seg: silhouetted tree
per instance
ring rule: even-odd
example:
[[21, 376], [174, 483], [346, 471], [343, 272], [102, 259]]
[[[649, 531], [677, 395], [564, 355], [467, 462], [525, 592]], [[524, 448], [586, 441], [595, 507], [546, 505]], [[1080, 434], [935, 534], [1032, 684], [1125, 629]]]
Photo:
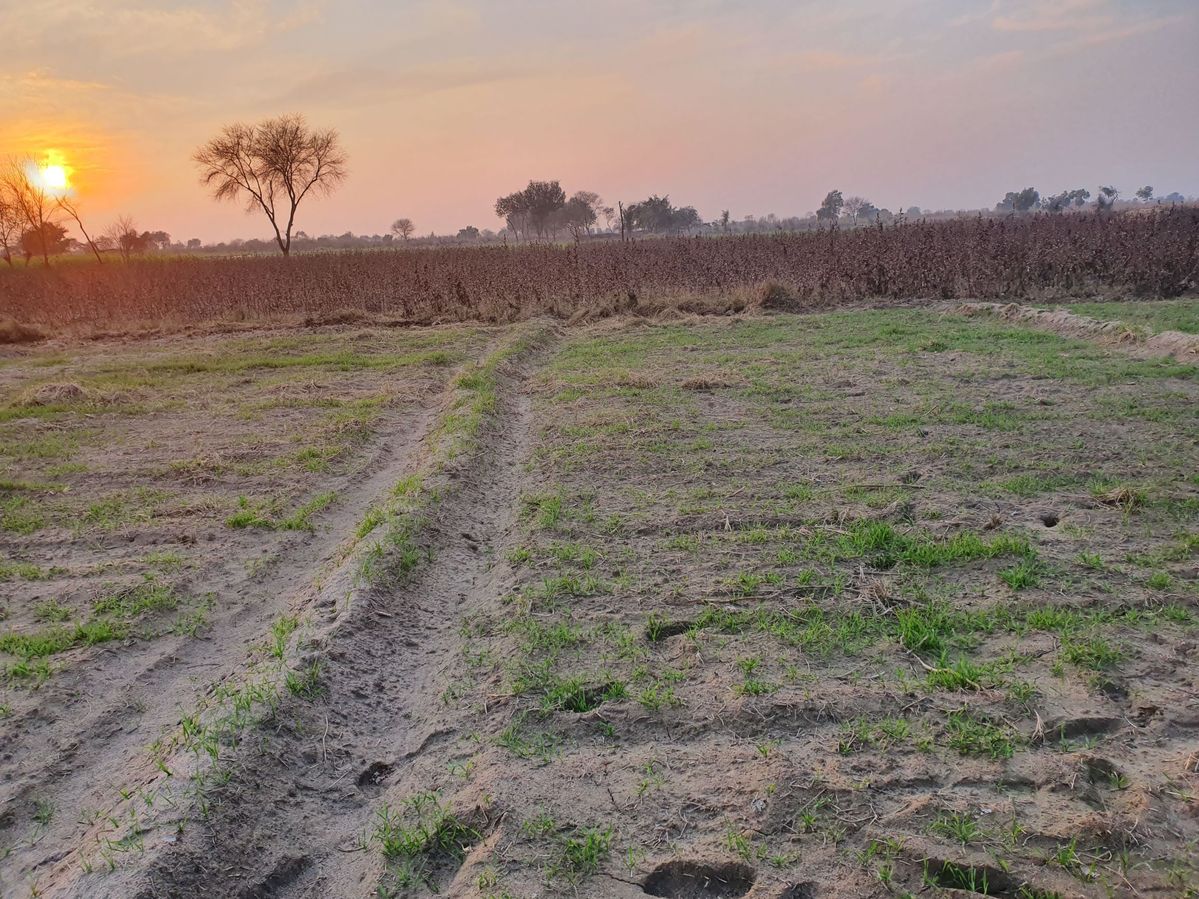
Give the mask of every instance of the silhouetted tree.
[[285, 115], [252, 125], [232, 124], [196, 152], [193, 158], [201, 171], [201, 182], [210, 189], [217, 200], [245, 198], [246, 212], [261, 210], [272, 226], [277, 244], [285, 257], [289, 255], [296, 212], [301, 202], [310, 194], [328, 194], [345, 180], [347, 159], [336, 130], [311, 130], [301, 115]]
[[1153, 198], [1153, 186], [1146, 185], [1138, 189], [1135, 193], [1136, 197], [1143, 202], [1148, 202]]
[[672, 208], [668, 198], [655, 195], [642, 201], [628, 205], [626, 212], [626, 218], [633, 231], [638, 229], [654, 232], [666, 231], [670, 227]]
[[1042, 208], [1046, 211], [1052, 213], [1061, 213], [1063, 210], [1071, 205], [1071, 200], [1070, 191], [1064, 191], [1055, 195], [1046, 196], [1042, 201]]
[[99, 263], [103, 264], [104, 260], [99, 248], [88, 233], [84, 225], [78, 208], [74, 202], [66, 196], [60, 196], [55, 204], [73, 220], [83, 236], [86, 244], [93, 253]]
[[854, 195], [844, 200], [843, 209], [844, 213], [849, 216], [855, 225], [859, 217], [867, 207], [873, 208], [873, 205], [863, 197]]
[[22, 218], [15, 206], [11, 205], [2, 191], [0, 191], [0, 250], [6, 263], [12, 268], [14, 264], [12, 257], [12, 250], [19, 248], [19, 239], [22, 227]]
[[67, 235], [66, 229], [54, 221], [46, 221], [40, 228], [27, 230], [22, 233], [20, 240], [22, 249], [27, 261], [35, 256], [42, 256], [46, 261], [50, 255], [57, 255], [65, 252], [71, 246], [72, 242]]
[[415, 229], [413, 221], [409, 218], [404, 217], [398, 219], [393, 222], [390, 229], [392, 233], [406, 241], [409, 240]]
[[546, 237], [552, 216], [566, 205], [566, 196], [558, 181], [531, 181], [524, 192], [527, 200], [529, 223], [539, 237]]
[[[58, 208], [56, 199], [38, 180], [36, 174], [38, 170], [36, 165], [31, 159], [13, 159], [0, 175], [0, 191], [3, 195], [5, 203], [14, 211], [26, 234], [32, 234], [31, 243], [27, 243], [23, 234], [21, 241], [27, 264], [34, 255], [41, 255], [44, 263], [48, 268], [51, 242], [44, 238], [50, 233], [48, 226], [53, 224]], [[28, 251], [29, 246], [41, 247], [33, 252]]]
[[518, 235], [523, 234], [527, 240], [531, 230], [537, 237], [546, 237], [552, 225], [555, 213], [566, 205], [566, 196], [558, 181], [531, 181], [524, 190], [497, 199], [495, 206], [496, 215], [505, 219], [509, 228]]
[[1040, 205], [1040, 196], [1038, 190], [1029, 187], [1017, 192], [1008, 192], [1002, 201], [996, 204], [996, 210], [1023, 214], [1031, 211]]
[[818, 221], [828, 221], [833, 222], [839, 217], [842, 209], [845, 204], [840, 190], [832, 190], [827, 194], [816, 214]]
[[133, 254], [144, 252], [146, 247], [141, 235], [138, 231], [132, 216], [120, 215], [112, 226], [106, 231], [105, 235], [119, 253], [122, 259], [127, 263]]
[[700, 225], [701, 219], [696, 209], [690, 206], [682, 207], [674, 207], [667, 196], [654, 195], [640, 202], [629, 205], [625, 210], [626, 222], [631, 229], [638, 229], [658, 233], [688, 231]]
[[599, 196], [593, 192], [581, 191], [571, 197], [562, 208], [555, 213], [552, 225], [556, 231], [558, 226], [564, 227], [577, 242], [584, 233], [589, 233], [591, 227], [598, 219], [597, 211], [600, 201]]
[[171, 244], [171, 237], [169, 233], [160, 230], [149, 232], [142, 232], [141, 239], [147, 250], [163, 251], [169, 249]]
[[684, 231], [688, 232], [697, 227], [702, 223], [701, 217], [696, 209], [692, 206], [674, 208], [671, 217], [671, 226], [673, 230], [677, 232]]
[[523, 236], [527, 239], [529, 212], [528, 200], [523, 190], [497, 199], [495, 206], [495, 212], [497, 216], [505, 219], [508, 229], [519, 238]]

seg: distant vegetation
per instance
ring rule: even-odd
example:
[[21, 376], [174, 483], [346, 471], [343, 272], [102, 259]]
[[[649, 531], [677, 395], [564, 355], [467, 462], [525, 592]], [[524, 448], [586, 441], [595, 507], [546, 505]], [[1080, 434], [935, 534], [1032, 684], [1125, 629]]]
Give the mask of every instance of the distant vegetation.
[[800, 307], [866, 300], [889, 301], [965, 298], [1087, 297], [1113, 291], [1150, 296], [1174, 296], [1199, 287], [1199, 209], [1184, 206], [1151, 208], [1135, 213], [956, 218], [942, 221], [908, 221], [839, 230], [716, 237], [665, 236], [650, 240], [418, 248], [407, 252], [353, 252], [250, 259], [173, 256], [115, 265], [82, 262], [68, 266], [17, 268], [2, 278], [7, 310], [20, 321], [51, 327], [126, 327], [159, 323], [304, 315], [322, 318], [353, 311], [418, 321], [472, 320], [509, 321], [542, 314], [566, 316], [648, 306], [681, 297], [724, 297], [743, 303], [769, 283], [771, 303]]
[[[385, 233], [311, 235], [295, 225], [299, 209], [308, 198], [332, 192], [347, 178], [347, 160], [336, 131], [312, 129], [301, 116], [287, 115], [250, 125], [230, 124], [194, 154], [202, 182], [216, 199], [242, 202], [248, 213], [265, 216], [274, 237], [205, 244], [195, 237], [181, 242], [162, 230], [141, 230], [128, 215], [93, 236], [86, 230], [77, 205], [69, 196], [50, 195], [29, 179], [30, 161], [13, 162], [0, 176], [0, 258], [12, 268], [23, 258], [26, 265], [66, 254], [91, 255], [99, 262], [162, 254], [240, 255], [402, 247], [409, 248], [496, 243], [627, 240], [650, 236], [737, 235], [855, 228], [921, 221], [945, 221], [966, 216], [1011, 216], [1118, 211], [1190, 203], [1177, 191], [1158, 197], [1148, 184], [1122, 200], [1120, 190], [1112, 185], [1068, 189], [1044, 195], [1033, 186], [1009, 192], [989, 210], [935, 210], [913, 206], [893, 211], [862, 196], [830, 190], [815, 211], [800, 215], [748, 215], [736, 220], [727, 209], [706, 220], [693, 205], [674, 205], [669, 195], [654, 194], [640, 201], [608, 203], [593, 191], [579, 190], [569, 195], [557, 180], [530, 180], [526, 187], [494, 200], [498, 229], [469, 223], [450, 234], [418, 234], [416, 221], [406, 216], [397, 217]], [[68, 234], [71, 222], [85, 238], [81, 243]]]

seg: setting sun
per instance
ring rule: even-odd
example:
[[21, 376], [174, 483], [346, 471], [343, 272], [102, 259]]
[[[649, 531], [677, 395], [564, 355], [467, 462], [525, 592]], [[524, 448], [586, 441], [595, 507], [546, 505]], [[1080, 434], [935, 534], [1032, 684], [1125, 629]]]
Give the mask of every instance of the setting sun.
[[26, 175], [31, 184], [54, 196], [62, 196], [73, 190], [72, 177], [74, 170], [68, 163], [63, 153], [56, 149], [51, 149], [37, 157], [29, 160], [25, 166]]
[[64, 190], [69, 186], [68, 177], [66, 168], [62, 165], [48, 165], [40, 168], [40, 176], [44, 186], [49, 189], [54, 190]]

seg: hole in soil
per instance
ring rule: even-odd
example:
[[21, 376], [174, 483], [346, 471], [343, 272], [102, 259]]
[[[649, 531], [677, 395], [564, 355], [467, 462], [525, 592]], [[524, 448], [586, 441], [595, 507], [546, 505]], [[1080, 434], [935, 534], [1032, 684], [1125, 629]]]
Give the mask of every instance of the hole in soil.
[[1003, 897], [1015, 897], [1019, 885], [1008, 876], [996, 868], [955, 863], [928, 858], [925, 862], [925, 880], [928, 884], [950, 889], [960, 890], [986, 896]]
[[368, 766], [357, 778], [357, 785], [362, 788], [377, 788], [385, 781], [392, 771], [392, 766], [384, 762], [377, 761]]
[[1128, 689], [1123, 683], [1116, 679], [1104, 677], [1100, 679], [1096, 685], [1097, 689], [1110, 699], [1117, 701], [1127, 700], [1128, 696]]
[[311, 859], [303, 856], [284, 856], [278, 860], [271, 872], [262, 882], [247, 889], [243, 894], [248, 899], [265, 899], [279, 894], [300, 877], [308, 867]]
[[1122, 718], [1096, 716], [1092, 717], [1066, 718], [1054, 719], [1045, 725], [1045, 739], [1054, 741], [1069, 740], [1084, 738], [1104, 736], [1120, 728], [1124, 723]]
[[1039, 517], [1044, 526], [1051, 528], [1056, 526], [1060, 520], [1059, 516], [1054, 512], [1044, 512]]
[[651, 642], [659, 642], [668, 638], [686, 633], [691, 629], [693, 623], [685, 621], [652, 621], [646, 625], [646, 639]]
[[558, 696], [554, 697], [557, 706], [566, 711], [577, 713], [585, 713], [597, 708], [605, 702], [619, 699], [625, 696], [623, 685], [610, 682], [605, 684], [587, 686], [576, 684], [569, 684], [562, 687]]
[[1109, 760], [1099, 757], [1094, 757], [1084, 761], [1084, 766], [1089, 781], [1093, 784], [1109, 785], [1122, 779], [1122, 774], [1116, 766]]
[[753, 884], [755, 876], [753, 870], [742, 864], [711, 865], [697, 862], [681, 861], [671, 861], [661, 865], [652, 872], [645, 882], [643, 889], [647, 895], [677, 899], [730, 899], [746, 895]]

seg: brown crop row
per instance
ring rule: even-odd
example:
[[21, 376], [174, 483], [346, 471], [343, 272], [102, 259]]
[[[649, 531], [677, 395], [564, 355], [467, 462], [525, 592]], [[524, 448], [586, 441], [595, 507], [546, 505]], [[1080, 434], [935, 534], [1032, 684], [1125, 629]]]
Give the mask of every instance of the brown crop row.
[[327, 253], [290, 257], [144, 259], [125, 264], [78, 263], [0, 271], [0, 311], [22, 321], [55, 328], [298, 316], [326, 317], [347, 309], [417, 320], [507, 321], [538, 314], [570, 315], [679, 295], [740, 296], [766, 282], [776, 282], [797, 304], [826, 305], [868, 300], [1047, 298], [1122, 293], [1137, 296], [1174, 296], [1199, 288], [1199, 209], [1173, 207], [1133, 213], [1046, 215], [1002, 219], [978, 218], [808, 233], [722, 237], [682, 237], [556, 245], [457, 247]]

